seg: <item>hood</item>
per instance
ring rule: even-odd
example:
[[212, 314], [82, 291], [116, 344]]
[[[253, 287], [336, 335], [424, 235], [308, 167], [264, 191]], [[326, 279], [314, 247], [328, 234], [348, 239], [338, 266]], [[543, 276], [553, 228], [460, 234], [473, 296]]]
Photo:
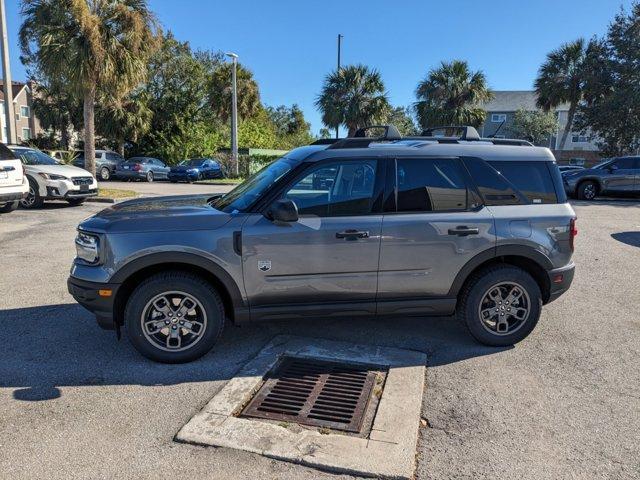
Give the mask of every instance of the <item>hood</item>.
[[222, 226], [232, 219], [230, 215], [212, 208], [207, 202], [212, 195], [186, 195], [182, 196], [173, 196], [137, 199], [118, 203], [100, 212], [81, 223], [78, 228], [99, 233], [163, 232], [168, 231], [214, 230]]
[[176, 166], [172, 166], [170, 170], [172, 171], [170, 172], [185, 172], [188, 170], [198, 170], [203, 167], [199, 166], [194, 166], [178, 165]]
[[70, 165], [24, 165], [26, 172], [35, 172], [33, 173], [43, 172], [49, 174], [62, 175], [70, 178], [75, 177], [85, 177], [92, 176], [88, 171], [78, 167]]

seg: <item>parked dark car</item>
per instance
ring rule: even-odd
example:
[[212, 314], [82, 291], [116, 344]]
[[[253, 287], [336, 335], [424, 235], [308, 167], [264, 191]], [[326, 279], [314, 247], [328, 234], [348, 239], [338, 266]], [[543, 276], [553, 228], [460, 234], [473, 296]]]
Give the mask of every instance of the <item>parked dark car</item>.
[[198, 180], [207, 179], [224, 178], [224, 174], [221, 166], [219, 162], [215, 160], [206, 158], [197, 158], [193, 159], [185, 160], [178, 165], [171, 167], [168, 178], [172, 182], [184, 181], [191, 182]]
[[118, 165], [115, 174], [118, 179], [127, 180], [144, 180], [148, 182], [152, 182], [159, 179], [167, 179], [170, 169], [162, 160], [150, 157], [133, 157]]
[[[125, 161], [124, 157], [117, 153], [109, 150], [95, 150], [96, 173], [95, 171], [97, 180], [105, 181], [110, 180], [116, 170], [117, 165]], [[71, 162], [74, 166], [85, 169], [85, 157], [83, 151], [77, 151], [77, 157]]]
[[640, 156], [632, 156], [609, 159], [591, 168], [580, 170], [576, 172], [569, 172], [562, 175], [565, 190], [567, 194], [584, 200], [593, 200], [597, 195], [608, 194], [640, 194]]

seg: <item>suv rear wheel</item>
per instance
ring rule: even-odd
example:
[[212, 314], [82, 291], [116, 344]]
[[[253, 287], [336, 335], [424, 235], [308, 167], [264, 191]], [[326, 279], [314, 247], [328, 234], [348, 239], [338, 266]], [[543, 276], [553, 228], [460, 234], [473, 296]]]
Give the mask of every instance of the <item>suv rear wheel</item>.
[[481, 343], [492, 346], [505, 346], [515, 344], [528, 336], [539, 320], [542, 304], [542, 296], [538, 284], [528, 273], [519, 268], [511, 266], [498, 266], [483, 270], [473, 275], [462, 291], [457, 312], [458, 317], [467, 327], [473, 337]]
[[139, 285], [130, 296], [125, 309], [125, 324], [131, 344], [144, 356], [152, 360], [164, 363], [182, 363], [194, 360], [204, 355], [213, 347], [223, 330], [225, 317], [223, 303], [217, 291], [207, 282], [198, 276], [181, 272], [167, 272], [150, 277]]
[[102, 167], [99, 172], [100, 179], [103, 181], [106, 181], [110, 180], [111, 176], [111, 172], [108, 167]]

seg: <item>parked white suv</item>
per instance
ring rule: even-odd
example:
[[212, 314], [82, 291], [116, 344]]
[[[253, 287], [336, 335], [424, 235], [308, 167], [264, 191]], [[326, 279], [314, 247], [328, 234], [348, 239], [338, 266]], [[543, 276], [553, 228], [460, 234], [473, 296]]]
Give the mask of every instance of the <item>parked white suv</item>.
[[29, 185], [21, 162], [12, 151], [7, 148], [4, 144], [0, 144], [0, 213], [7, 213], [16, 209], [19, 203], [28, 193]]
[[53, 158], [41, 151], [30, 147], [9, 146], [10, 150], [22, 160], [29, 185], [27, 196], [21, 200], [21, 205], [25, 208], [36, 208], [41, 207], [45, 200], [65, 200], [72, 205], [80, 205], [89, 197], [96, 196], [98, 192], [97, 182], [94, 176], [85, 170], [74, 166], [61, 164]]

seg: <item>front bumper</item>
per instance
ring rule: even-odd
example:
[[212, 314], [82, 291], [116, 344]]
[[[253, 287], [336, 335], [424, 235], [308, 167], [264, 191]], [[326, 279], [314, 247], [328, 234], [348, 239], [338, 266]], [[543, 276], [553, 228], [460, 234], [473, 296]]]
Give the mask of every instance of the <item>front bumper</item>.
[[167, 175], [170, 181], [196, 181], [199, 177], [199, 173], [195, 172], [191, 173], [181, 172], [171, 172]]
[[45, 191], [43, 192], [41, 187], [40, 195], [48, 200], [59, 200], [85, 198], [97, 196], [98, 192], [98, 187], [97, 182], [94, 178], [90, 184], [78, 185], [74, 184], [72, 180], [47, 180], [44, 185]]
[[146, 172], [139, 171], [125, 170], [115, 170], [114, 176], [119, 179], [146, 179]]
[[[120, 284], [114, 284], [91, 282], [77, 279], [73, 277], [69, 277], [67, 283], [69, 293], [71, 294], [78, 303], [91, 312], [95, 314], [98, 325], [102, 328], [108, 330], [116, 329], [114, 309], [116, 296]], [[100, 296], [99, 291], [111, 290], [111, 296]]]
[[556, 269], [551, 270], [547, 272], [549, 277], [550, 285], [549, 298], [546, 303], [549, 303], [555, 300], [567, 291], [571, 285], [574, 277], [575, 269], [575, 263], [570, 263], [569, 265]]

